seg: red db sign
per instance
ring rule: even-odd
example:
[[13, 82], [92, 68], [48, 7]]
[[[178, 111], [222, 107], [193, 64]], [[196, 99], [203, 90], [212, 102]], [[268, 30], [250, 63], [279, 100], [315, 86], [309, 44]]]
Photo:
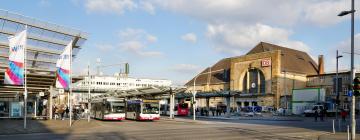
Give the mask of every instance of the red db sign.
[[266, 67], [271, 66], [271, 60], [269, 59], [265, 59], [261, 61], [261, 65], [262, 67]]

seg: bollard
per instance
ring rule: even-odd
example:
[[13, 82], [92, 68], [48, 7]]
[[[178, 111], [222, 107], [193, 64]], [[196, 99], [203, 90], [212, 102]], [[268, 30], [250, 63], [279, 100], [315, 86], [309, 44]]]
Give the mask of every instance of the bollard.
[[349, 127], [349, 125], [347, 125], [347, 136], [348, 140], [350, 140]]
[[332, 120], [333, 124], [333, 134], [335, 134], [335, 120]]

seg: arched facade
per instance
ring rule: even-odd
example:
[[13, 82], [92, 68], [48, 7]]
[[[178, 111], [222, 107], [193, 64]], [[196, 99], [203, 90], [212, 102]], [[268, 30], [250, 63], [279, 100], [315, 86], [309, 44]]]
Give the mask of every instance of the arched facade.
[[242, 91], [243, 93], [256, 94], [265, 94], [266, 90], [265, 91], [266, 84], [265, 77], [262, 71], [258, 69], [254, 68], [255, 69], [249, 69], [242, 78], [243, 83], [242, 88], [243, 89]]

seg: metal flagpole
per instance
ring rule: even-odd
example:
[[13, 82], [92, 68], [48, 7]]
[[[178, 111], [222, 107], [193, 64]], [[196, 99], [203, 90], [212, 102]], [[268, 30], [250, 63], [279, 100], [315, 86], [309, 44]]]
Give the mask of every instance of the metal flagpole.
[[[27, 55], [26, 54], [27, 50], [26, 52], [26, 42], [23, 47], [24, 47], [24, 129], [28, 128], [27, 127], [27, 119], [26, 121], [27, 117], [26, 119], [27, 115], [27, 93], [28, 95], [27, 90], [27, 74], [26, 70], [27, 72], [26, 57]], [[27, 25], [25, 25], [25, 30], [27, 35]], [[27, 36], [26, 37], [27, 39]]]
[[90, 62], [88, 62], [88, 82], [87, 80], [88, 88], [88, 122], [90, 122], [90, 115], [91, 113], [90, 114], [91, 108], [91, 102], [90, 104], [91, 100], [90, 85], [91, 80], [90, 79]]
[[70, 49], [70, 57], [69, 55], [70, 59], [69, 57], [70, 61], [69, 76], [70, 81], [69, 86], [69, 103], [70, 107], [69, 105], [70, 110], [69, 112], [70, 116], [69, 121], [70, 119], [69, 124], [70, 122], [70, 128], [72, 125], [72, 106], [71, 101], [72, 103], [72, 97], [71, 99], [72, 95], [72, 51], [74, 44], [74, 43], [73, 41]]

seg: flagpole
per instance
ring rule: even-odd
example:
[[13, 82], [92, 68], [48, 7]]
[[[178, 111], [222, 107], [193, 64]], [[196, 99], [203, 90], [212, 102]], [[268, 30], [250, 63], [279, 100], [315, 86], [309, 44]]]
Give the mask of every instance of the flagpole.
[[[26, 46], [27, 46], [25, 42], [24, 47], [24, 129], [28, 128], [27, 127], [27, 117], [26, 119], [27, 115], [27, 93], [28, 95], [27, 90], [27, 67], [26, 63], [27, 65], [26, 59], [27, 55], [26, 51], [27, 53]], [[25, 25], [26, 37], [27, 39], [27, 25]]]
[[70, 61], [69, 76], [70, 81], [69, 86], [69, 98], [70, 102], [69, 103], [70, 107], [69, 107], [70, 109], [70, 113], [69, 111], [70, 116], [69, 120], [70, 118], [69, 124], [70, 122], [70, 128], [72, 125], [72, 97], [71, 99], [72, 95], [72, 51], [74, 43], [73, 40], [72, 43], [70, 50], [70, 57], [69, 55], [70, 59], [69, 57]]
[[90, 73], [90, 62], [88, 62], [88, 79], [87, 83], [88, 87], [88, 122], [90, 122], [91, 108], [91, 98], [90, 85], [91, 81], [90, 78], [91, 80]]

